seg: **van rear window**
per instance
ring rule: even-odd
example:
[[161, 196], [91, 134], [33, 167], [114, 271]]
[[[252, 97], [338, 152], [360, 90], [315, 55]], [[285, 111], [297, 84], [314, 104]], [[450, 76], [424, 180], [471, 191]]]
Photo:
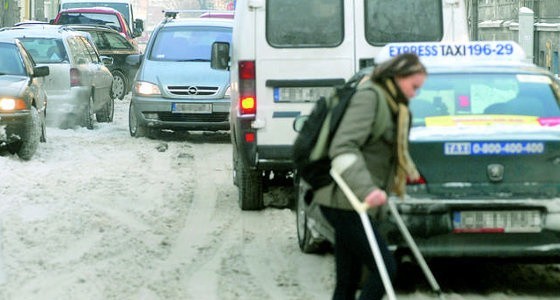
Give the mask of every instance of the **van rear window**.
[[[272, 46], [278, 48], [313, 48], [336, 47], [344, 41], [344, 26], [354, 26], [344, 19], [344, 0], [267, 0], [266, 35], [268, 43]], [[356, 24], [356, 26], [364, 26], [365, 38], [370, 45], [379, 46], [394, 42], [416, 42], [439, 41], [443, 38], [443, 26], [442, 1], [426, 0], [363, 0], [365, 9], [365, 24]]]
[[442, 1], [426, 0], [393, 0], [389, 1], [385, 0], [364, 0], [366, 13], [365, 29], [366, 35], [366, 39], [371, 45], [378, 46], [394, 42], [417, 42], [440, 41], [443, 36], [443, 28]]
[[335, 47], [342, 43], [344, 36], [344, 21], [343, 16], [344, 8], [344, 4], [343, 0], [311, 0], [307, 1], [297, 0], [267, 0], [267, 15], [266, 34], [268, 42], [271, 46], [279, 48], [320, 47]]

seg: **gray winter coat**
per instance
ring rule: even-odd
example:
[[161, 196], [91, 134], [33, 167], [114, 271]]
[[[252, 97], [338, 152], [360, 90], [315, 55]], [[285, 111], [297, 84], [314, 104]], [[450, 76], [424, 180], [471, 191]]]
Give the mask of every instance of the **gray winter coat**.
[[[386, 100], [379, 97], [390, 97], [387, 92], [369, 79], [361, 84], [351, 100], [345, 114], [342, 119], [330, 146], [329, 155], [335, 164], [335, 158], [343, 154], [352, 154], [357, 158], [341, 175], [359, 199], [363, 201], [368, 194], [376, 188], [387, 189], [389, 181], [391, 181], [396, 167], [396, 160], [394, 147], [396, 126], [391, 110]], [[352, 206], [338, 187], [333, 183], [314, 192], [313, 201], [324, 206], [348, 210], [352, 210]], [[373, 137], [374, 133], [380, 137]]]

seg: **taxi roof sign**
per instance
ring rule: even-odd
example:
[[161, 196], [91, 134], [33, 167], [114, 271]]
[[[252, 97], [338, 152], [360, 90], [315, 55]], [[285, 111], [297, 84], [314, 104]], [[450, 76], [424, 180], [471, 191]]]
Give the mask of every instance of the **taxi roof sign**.
[[526, 62], [526, 54], [520, 45], [512, 41], [475, 41], [471, 42], [425, 42], [403, 43], [390, 43], [383, 47], [375, 59], [376, 65], [403, 53], [412, 52], [417, 54], [422, 62], [427, 65], [455, 63], [460, 61], [467, 62], [493, 61]]

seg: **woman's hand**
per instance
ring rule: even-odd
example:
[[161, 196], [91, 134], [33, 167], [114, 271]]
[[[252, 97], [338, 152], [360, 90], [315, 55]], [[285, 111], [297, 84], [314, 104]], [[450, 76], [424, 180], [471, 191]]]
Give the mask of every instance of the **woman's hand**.
[[376, 189], [371, 192], [371, 193], [367, 195], [364, 201], [370, 208], [380, 206], [386, 203], [387, 201], [387, 197], [386, 192], [380, 189]]

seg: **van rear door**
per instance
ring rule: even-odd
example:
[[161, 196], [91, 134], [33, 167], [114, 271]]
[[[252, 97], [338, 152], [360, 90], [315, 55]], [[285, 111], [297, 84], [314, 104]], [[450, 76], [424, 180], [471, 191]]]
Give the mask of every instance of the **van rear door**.
[[259, 147], [271, 145], [291, 147], [296, 135], [292, 128], [293, 118], [303, 113], [308, 113], [311, 107], [310, 103], [331, 92], [333, 84], [341, 84], [354, 73], [354, 27], [344, 25], [344, 21], [353, 19], [354, 10], [344, 7], [344, 0], [313, 0], [309, 1], [293, 0], [268, 0], [266, 4], [266, 13], [256, 13], [256, 64], [257, 118], [253, 125], [258, 128], [256, 139]]

